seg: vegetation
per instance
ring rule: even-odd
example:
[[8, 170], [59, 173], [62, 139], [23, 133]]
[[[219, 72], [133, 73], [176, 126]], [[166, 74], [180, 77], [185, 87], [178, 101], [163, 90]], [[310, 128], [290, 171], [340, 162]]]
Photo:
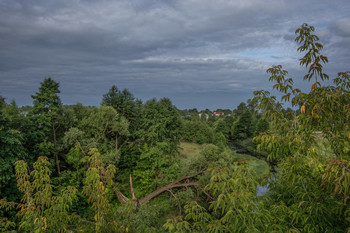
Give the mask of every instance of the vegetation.
[[[79, 104], [68, 106], [62, 104], [59, 97], [59, 84], [50, 78], [44, 79], [33, 99], [33, 106], [18, 107], [14, 101], [9, 104], [0, 96], [0, 232], [350, 232], [350, 72], [338, 73], [331, 86], [327, 80], [331, 78], [323, 72], [323, 67], [329, 60], [321, 54], [323, 47], [311, 26], [304, 24], [296, 32], [296, 40], [303, 55], [299, 62], [309, 70], [304, 79], [312, 82], [311, 90], [305, 93], [294, 87], [292, 78], [287, 78], [288, 72], [278, 65], [267, 70], [274, 88], [283, 94], [280, 102], [266, 90], [255, 91], [253, 99], [241, 103], [235, 110], [217, 109], [215, 115], [207, 109], [200, 112], [196, 109], [178, 110], [167, 97], [159, 100], [152, 99], [144, 103], [136, 98], [125, 88], [122, 92], [115, 85], [102, 97], [101, 106], [89, 107]], [[237, 146], [247, 154], [233, 152], [228, 144]], [[259, 194], [257, 189], [268, 184], [267, 194]], [[283, 102], [288, 102], [295, 110], [283, 108]]]

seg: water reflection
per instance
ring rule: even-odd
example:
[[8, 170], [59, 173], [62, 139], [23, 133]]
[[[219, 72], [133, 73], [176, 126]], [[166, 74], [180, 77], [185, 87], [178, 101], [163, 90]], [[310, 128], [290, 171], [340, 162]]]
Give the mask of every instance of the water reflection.
[[269, 190], [268, 184], [264, 185], [266, 186], [259, 186], [258, 184], [257, 189], [257, 195], [258, 197], [261, 196], [265, 195]]

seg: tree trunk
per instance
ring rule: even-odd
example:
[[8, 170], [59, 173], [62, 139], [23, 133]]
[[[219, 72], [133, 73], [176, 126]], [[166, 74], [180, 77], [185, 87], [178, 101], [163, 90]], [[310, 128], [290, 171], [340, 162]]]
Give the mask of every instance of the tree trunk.
[[118, 153], [118, 134], [116, 135], [115, 144], [115, 148], [117, 155]]
[[56, 131], [54, 123], [54, 120], [52, 120], [52, 125], [53, 137], [54, 141], [55, 155], [55, 159], [56, 167], [58, 175], [59, 177], [60, 175], [60, 168], [58, 156], [57, 144], [56, 135]]
[[135, 196], [132, 183], [132, 179], [131, 174], [129, 175], [130, 181], [130, 190], [132, 195], [132, 199], [133, 201], [137, 201], [137, 198]]

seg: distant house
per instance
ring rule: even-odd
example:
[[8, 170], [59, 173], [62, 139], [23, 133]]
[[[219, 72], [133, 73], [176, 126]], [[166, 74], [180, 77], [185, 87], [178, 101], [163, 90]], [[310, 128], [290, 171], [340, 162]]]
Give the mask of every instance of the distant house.
[[213, 112], [213, 115], [216, 116], [220, 116], [224, 115], [224, 112]]

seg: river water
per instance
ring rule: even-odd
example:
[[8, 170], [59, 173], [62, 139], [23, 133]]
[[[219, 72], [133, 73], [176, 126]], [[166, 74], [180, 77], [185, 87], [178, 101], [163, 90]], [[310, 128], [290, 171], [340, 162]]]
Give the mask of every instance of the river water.
[[[242, 147], [236, 145], [230, 144], [229, 147], [230, 149], [238, 154], [246, 154], [256, 157], [249, 152], [249, 151]], [[258, 198], [260, 196], [266, 195], [269, 190], [269, 184], [267, 183], [266, 185], [262, 186], [258, 185], [257, 188], [257, 194]]]
[[257, 195], [258, 197], [261, 196], [265, 195], [269, 190], [268, 184], [264, 186], [262, 186], [258, 185], [257, 188]]

